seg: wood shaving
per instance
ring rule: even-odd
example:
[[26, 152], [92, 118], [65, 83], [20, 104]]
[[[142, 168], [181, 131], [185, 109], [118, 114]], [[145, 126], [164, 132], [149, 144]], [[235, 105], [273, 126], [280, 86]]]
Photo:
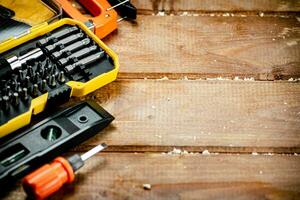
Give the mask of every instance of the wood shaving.
[[182, 80], [189, 80], [187, 76], [184, 76]]
[[188, 12], [184, 11], [186, 12], [181, 13], [180, 16], [188, 16]]
[[287, 80], [290, 82], [295, 82], [300, 81], [300, 78], [297, 78], [293, 79], [295, 78], [291, 78]]
[[252, 77], [248, 77], [250, 78], [246, 77], [245, 76], [244, 81], [254, 81], [256, 80]]
[[296, 17], [297, 21], [300, 22], [300, 17]]
[[259, 154], [256, 152], [252, 152], [252, 156], [253, 154], [255, 156]]
[[159, 138], [163, 138], [162, 137], [161, 135], [156, 135], [158, 134], [154, 135]]
[[206, 80], [223, 80], [221, 81], [226, 80], [231, 80], [228, 78], [219, 77], [215, 78], [206, 78]]
[[289, 46], [293, 46], [298, 44], [298, 42], [296, 41], [292, 41], [285, 43]]
[[259, 14], [260, 17], [263, 17], [264, 15], [263, 11], [262, 13], [261, 11]]
[[169, 80], [169, 78], [165, 76], [159, 79], [157, 79], [158, 81]]
[[148, 184], [143, 184], [143, 188], [146, 190], [151, 190], [151, 184], [146, 183]]
[[266, 153], [264, 154], [263, 155], [271, 156], [275, 154], [272, 153]]
[[165, 12], [161, 11], [160, 11], [155, 15], [158, 16], [165, 16]]
[[205, 150], [201, 153], [204, 155], [210, 155], [210, 152], [207, 150]]
[[167, 153], [169, 155], [182, 155], [193, 154], [193, 152], [189, 152], [185, 150], [178, 149], [174, 147], [173, 150]]

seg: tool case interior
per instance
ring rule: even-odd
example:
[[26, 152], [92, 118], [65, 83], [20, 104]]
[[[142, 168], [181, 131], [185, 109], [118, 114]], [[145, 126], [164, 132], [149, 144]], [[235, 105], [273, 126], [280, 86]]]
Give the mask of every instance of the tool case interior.
[[20, 35], [5, 41], [0, 44], [0, 62], [8, 62], [14, 69], [1, 78], [0, 87], [0, 138], [30, 123], [32, 114], [37, 114], [48, 108], [59, 105], [69, 100], [70, 97], [75, 96], [79, 97], [87, 94], [116, 79], [119, 66], [117, 55], [110, 49], [82, 23], [71, 19], [62, 19], [50, 24], [44, 23], [30, 28]]

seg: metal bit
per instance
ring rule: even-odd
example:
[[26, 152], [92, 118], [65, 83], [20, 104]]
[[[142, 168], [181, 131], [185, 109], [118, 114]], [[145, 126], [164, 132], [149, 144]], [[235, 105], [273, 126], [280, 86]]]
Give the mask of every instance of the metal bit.
[[40, 76], [39, 72], [36, 72], [34, 77], [33, 80], [34, 83], [38, 83], [40, 78]]
[[13, 93], [12, 99], [12, 103], [14, 106], [18, 106], [19, 104], [19, 94], [15, 92], [16, 93]]
[[56, 85], [55, 75], [51, 75], [49, 79], [49, 86], [51, 87], [55, 87]]
[[39, 92], [38, 89], [38, 85], [36, 84], [34, 84], [32, 90], [32, 95], [33, 97], [37, 97]]
[[28, 100], [29, 96], [28, 97], [28, 92], [27, 88], [23, 88], [22, 91], [22, 99], [24, 100]]
[[58, 76], [58, 80], [60, 83], [64, 83], [66, 80], [65, 81], [65, 76], [63, 71], [61, 71]]
[[103, 51], [96, 53], [89, 56], [71, 65], [69, 65], [65, 67], [65, 71], [69, 74], [69, 73], [73, 73], [73, 72], [78, 66], [82, 66], [86, 67], [90, 64], [96, 61], [101, 59], [105, 56], [105, 52]]
[[40, 91], [42, 92], [46, 92], [47, 91], [46, 88], [47, 81], [45, 79], [41, 81], [40, 84]]
[[87, 47], [80, 50], [72, 54], [72, 56], [65, 58], [61, 58], [58, 62], [58, 63], [60, 66], [64, 66], [70, 62], [70, 61], [75, 59], [79, 59], [90, 54], [91, 53], [97, 50], [99, 48], [95, 45], [89, 47]]
[[27, 71], [27, 76], [32, 77], [34, 76], [34, 71], [32, 67], [33, 66], [28, 66]]
[[20, 81], [23, 81], [25, 77], [24, 72], [23, 70], [19, 70], [18, 72], [18, 76]]
[[42, 62], [38, 62], [36, 70], [38, 72], [42, 71], [40, 70], [43, 69], [43, 67]]
[[2, 101], [2, 107], [5, 111], [9, 110], [10, 105], [9, 104], [9, 96], [3, 96]]
[[11, 87], [10, 86], [6, 86], [5, 89], [5, 94], [6, 96], [10, 96], [11, 94]]
[[28, 76], [26, 76], [24, 80], [24, 85], [23, 83], [24, 87], [28, 88], [30, 83], [30, 77]]
[[85, 39], [78, 41], [68, 46], [62, 50], [60, 51], [55, 52], [51, 55], [53, 59], [57, 59], [61, 58], [64, 54], [67, 54], [67, 52], [71, 53], [76, 51], [89, 44], [91, 40], [89, 38], [85, 38]]

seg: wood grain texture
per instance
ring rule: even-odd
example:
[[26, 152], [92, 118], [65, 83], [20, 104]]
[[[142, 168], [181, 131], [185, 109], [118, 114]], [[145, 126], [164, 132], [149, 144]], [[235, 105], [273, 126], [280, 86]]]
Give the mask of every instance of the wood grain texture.
[[[148, 154], [107, 153], [102, 153], [88, 161], [85, 167], [78, 173], [76, 181], [71, 185], [66, 186], [51, 199], [112, 199], [116, 200], [121, 199], [230, 199], [268, 199], [272, 200], [285, 199], [298, 199], [300, 195], [300, 156], [284, 156], [279, 155], [269, 156], [235, 155], [172, 155]], [[25, 199], [25, 196], [20, 187], [12, 192], [5, 198], [6, 200]], [[151, 184], [151, 190], [147, 190], [143, 189], [143, 184]]]
[[132, 3], [138, 8], [139, 12], [148, 11], [152, 11], [156, 12], [160, 10], [163, 10], [167, 12], [174, 13], [178, 11], [189, 11], [212, 12], [229, 12], [252, 11], [272, 11], [270, 12], [277, 11], [300, 11], [300, 2], [297, 0], [132, 0]]
[[109, 151], [169, 151], [175, 146], [191, 151], [202, 151], [206, 149], [215, 152], [266, 152], [289, 153], [300, 152], [300, 87], [300, 83], [278, 82], [230, 81], [165, 81], [143, 80], [120, 80], [110, 84], [90, 95], [86, 98], [95, 100], [116, 117], [114, 124], [76, 150], [85, 150], [101, 142], [107, 142], [110, 146]]
[[289, 18], [265, 17], [196, 17], [166, 16], [162, 17], [154, 16], [139, 16], [138, 25], [132, 25], [127, 22], [121, 23], [118, 31], [103, 40], [119, 54], [120, 62], [120, 78], [158, 78], [166, 75], [172, 78], [181, 78], [185, 76], [192, 78], [197, 78], [216, 77], [220, 76], [233, 78], [234, 76], [246, 77], [250, 76], [260, 80], [288, 79], [291, 77], [300, 77], [300, 24], [295, 17]]

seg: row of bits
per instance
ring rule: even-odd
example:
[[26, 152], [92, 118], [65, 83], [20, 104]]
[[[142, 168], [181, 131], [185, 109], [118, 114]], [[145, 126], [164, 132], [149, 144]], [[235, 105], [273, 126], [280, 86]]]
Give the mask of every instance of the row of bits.
[[[47, 38], [43, 40], [42, 45], [39, 45], [43, 50], [57, 66], [59, 70], [64, 71], [66, 76], [71, 79], [77, 81], [84, 79], [88, 81], [91, 74], [89, 68], [92, 64], [106, 55], [106, 54], [89, 36], [79, 29], [75, 30], [74, 27], [66, 27], [66, 28], [49, 34]], [[101, 52], [101, 58], [97, 55]], [[72, 70], [69, 69], [72, 68]]]
[[22, 67], [13, 72], [10, 77], [6, 80], [1, 80], [0, 85], [1, 86], [0, 93], [0, 110], [7, 111], [12, 107], [17, 108], [22, 101], [24, 103], [29, 101], [31, 99], [39, 96], [44, 93], [45, 93], [61, 84], [65, 83], [66, 79], [63, 71], [59, 71], [56, 66], [48, 58], [43, 61], [32, 60], [22, 65]]

